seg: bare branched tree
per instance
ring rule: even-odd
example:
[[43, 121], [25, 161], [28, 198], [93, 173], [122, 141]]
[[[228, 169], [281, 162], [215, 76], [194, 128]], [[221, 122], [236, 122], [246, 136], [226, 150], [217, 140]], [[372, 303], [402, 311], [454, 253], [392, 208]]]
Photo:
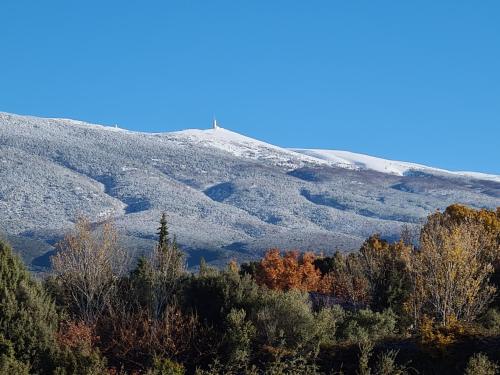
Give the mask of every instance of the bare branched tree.
[[401, 229], [400, 238], [406, 246], [417, 246], [419, 241], [420, 232], [422, 225], [410, 224], [406, 223], [402, 225]]
[[484, 225], [470, 220], [465, 220], [459, 223], [443, 225], [441, 218], [438, 214], [430, 217], [422, 232], [420, 241], [421, 247], [419, 251], [415, 252], [411, 260], [410, 270], [414, 275], [414, 290], [413, 297], [415, 305], [428, 312], [439, 321], [441, 325], [446, 326], [453, 319], [469, 322], [478, 316], [490, 303], [495, 292], [495, 288], [489, 282], [493, 269], [490, 256], [484, 244]]
[[87, 323], [94, 324], [109, 304], [119, 278], [128, 267], [128, 259], [127, 252], [122, 249], [118, 243], [117, 233], [114, 226], [111, 222], [107, 222], [93, 232], [91, 223], [88, 219], [83, 217], [78, 219], [72, 232], [67, 235], [58, 245], [58, 252], [52, 259], [53, 269], [62, 286], [71, 299], [77, 314]]

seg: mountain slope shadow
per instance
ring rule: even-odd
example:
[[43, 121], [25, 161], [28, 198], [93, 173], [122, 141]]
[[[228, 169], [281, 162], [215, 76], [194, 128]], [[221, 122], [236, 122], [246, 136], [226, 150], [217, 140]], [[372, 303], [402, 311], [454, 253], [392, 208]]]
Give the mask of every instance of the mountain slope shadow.
[[236, 190], [234, 184], [230, 182], [225, 182], [213, 186], [205, 190], [204, 192], [208, 197], [217, 202], [222, 202], [231, 196], [235, 191]]
[[341, 210], [347, 210], [349, 207], [346, 205], [341, 203], [337, 200], [332, 197], [322, 194], [312, 194], [309, 190], [305, 189], [301, 189], [300, 194], [309, 201], [315, 204], [320, 205], [326, 206]]

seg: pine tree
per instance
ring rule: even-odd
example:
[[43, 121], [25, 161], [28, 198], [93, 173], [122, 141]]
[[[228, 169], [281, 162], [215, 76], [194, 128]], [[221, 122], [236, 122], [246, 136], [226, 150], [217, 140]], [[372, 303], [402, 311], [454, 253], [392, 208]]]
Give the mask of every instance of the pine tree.
[[130, 279], [132, 283], [132, 287], [135, 295], [134, 297], [134, 301], [138, 302], [140, 306], [145, 307], [151, 306], [152, 300], [152, 294], [153, 272], [152, 267], [150, 261], [146, 257], [142, 256], [138, 260], [136, 268], [131, 272]]
[[160, 249], [164, 249], [168, 246], [170, 242], [168, 229], [167, 222], [167, 218], [166, 213], [162, 213], [161, 219], [160, 222], [160, 226], [157, 233], [159, 237], [158, 242], [158, 246]]
[[156, 320], [162, 316], [174, 293], [175, 287], [179, 278], [183, 273], [185, 269], [184, 256], [177, 244], [175, 236], [171, 242], [169, 235], [166, 216], [163, 212], [160, 222], [160, 226], [158, 230], [159, 237], [157, 246], [153, 252], [150, 260], [151, 270], [151, 289], [152, 303], [151, 310]]

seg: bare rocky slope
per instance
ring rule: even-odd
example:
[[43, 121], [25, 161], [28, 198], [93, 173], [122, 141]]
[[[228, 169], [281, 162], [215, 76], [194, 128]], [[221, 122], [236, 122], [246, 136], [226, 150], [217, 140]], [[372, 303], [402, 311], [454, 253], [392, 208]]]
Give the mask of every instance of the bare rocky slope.
[[270, 145], [221, 128], [156, 134], [135, 132], [63, 119], [49, 119], [0, 113], [0, 229], [33, 269], [47, 266], [54, 245], [71, 226], [78, 215], [86, 215], [97, 223], [110, 218], [114, 219], [121, 233], [123, 244], [137, 255], [150, 250], [154, 244], [156, 228], [161, 212], [168, 212], [171, 229], [188, 255], [188, 261], [194, 266], [202, 255], [210, 262], [221, 264], [233, 257], [241, 261], [253, 259], [270, 247], [330, 252], [336, 249], [349, 250], [357, 248], [368, 235], [378, 231], [387, 237], [396, 238], [404, 222], [415, 226], [429, 213], [457, 202], [477, 207], [493, 208], [500, 205], [500, 176], [450, 172], [414, 164], [389, 161], [343, 152], [315, 150], [289, 150]]

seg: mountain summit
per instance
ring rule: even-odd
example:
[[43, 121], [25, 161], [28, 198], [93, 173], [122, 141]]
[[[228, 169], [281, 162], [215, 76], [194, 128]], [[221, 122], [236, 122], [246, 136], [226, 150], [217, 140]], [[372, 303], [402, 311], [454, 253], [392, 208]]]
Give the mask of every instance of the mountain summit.
[[396, 239], [403, 224], [417, 225], [422, 218], [437, 209], [456, 203], [492, 208], [500, 205], [500, 177], [470, 172], [452, 172], [411, 163], [391, 161], [343, 151], [296, 149], [284, 149], [219, 127], [206, 130], [189, 130], [167, 133], [142, 133], [70, 120], [40, 118], [0, 113], [0, 172], [2, 180], [0, 187], [0, 228], [33, 266], [45, 266], [52, 246], [71, 225], [78, 215], [85, 215], [97, 222], [113, 217], [121, 232], [126, 246], [139, 252], [146, 252], [153, 246], [157, 224], [162, 211], [167, 212], [172, 231], [188, 254], [190, 263], [196, 264], [200, 256], [215, 263], [234, 258], [241, 260], [253, 259], [268, 248], [277, 247], [329, 252], [338, 249], [349, 250], [358, 247], [364, 238], [376, 231]]

